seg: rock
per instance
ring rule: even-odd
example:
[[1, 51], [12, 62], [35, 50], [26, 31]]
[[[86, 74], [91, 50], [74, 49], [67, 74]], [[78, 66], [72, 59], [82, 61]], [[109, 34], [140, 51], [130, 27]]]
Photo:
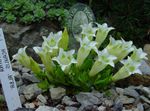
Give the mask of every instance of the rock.
[[149, 109], [144, 110], [146, 111], [150, 111], [150, 107]]
[[138, 91], [141, 91], [139, 92], [145, 96], [150, 99], [150, 88], [142, 86], [140, 86], [136, 88]]
[[128, 110], [123, 107], [123, 110], [121, 111], [134, 111], [132, 109], [128, 109]]
[[100, 99], [103, 98], [103, 93], [98, 92], [100, 91], [95, 91], [95, 90], [91, 92], [93, 95]]
[[22, 86], [24, 84], [22, 79], [20, 79], [17, 81], [16, 82], [17, 87]]
[[21, 86], [19, 86], [18, 89], [19, 94], [23, 94], [24, 90], [24, 88], [27, 86], [23, 85]]
[[27, 80], [33, 83], [37, 83], [40, 82], [33, 74], [25, 73], [23, 73], [22, 76], [22, 78]]
[[57, 108], [45, 106], [38, 106], [40, 107], [35, 110], [36, 111], [59, 111]]
[[28, 73], [30, 70], [31, 72], [31, 70], [25, 67], [22, 68], [22, 73]]
[[29, 26], [22, 25], [15, 23], [14, 24], [2, 23], [0, 25], [1, 28], [3, 29], [6, 40], [6, 42], [8, 49], [10, 57], [15, 54], [20, 47], [29, 46], [37, 46], [41, 45], [42, 41], [43, 41], [42, 36], [45, 35], [47, 36], [50, 32], [55, 32], [59, 30], [58, 26], [52, 22], [46, 21], [36, 24], [28, 25]]
[[116, 87], [116, 91], [119, 95], [123, 95], [124, 91], [124, 89], [122, 88]]
[[46, 98], [41, 94], [37, 96], [37, 100], [38, 100], [43, 103], [46, 104], [47, 102]]
[[66, 96], [64, 96], [62, 100], [62, 104], [64, 104], [69, 106], [73, 106], [79, 103], [72, 101], [70, 97]]
[[13, 55], [15, 50], [17, 49], [19, 44], [20, 44], [20, 40], [22, 39], [22, 35], [26, 32], [32, 28], [29, 26], [22, 26], [18, 24], [11, 24], [4, 23], [0, 24], [0, 26], [1, 28], [2, 26], [6, 40], [7, 45], [9, 52], [10, 55], [11, 53], [11, 57]]
[[137, 109], [140, 111], [144, 111], [144, 108], [142, 103], [138, 103], [140, 104], [137, 104]]
[[109, 107], [111, 107], [112, 106], [114, 102], [111, 100], [105, 99], [103, 104]]
[[24, 104], [25, 108], [35, 108], [35, 104], [33, 103], [26, 103]]
[[115, 100], [118, 96], [118, 95], [115, 89], [111, 88], [113, 89], [110, 89], [105, 92], [104, 93], [105, 97], [111, 100]]
[[142, 73], [143, 74], [150, 75], [150, 66], [147, 62], [143, 60], [141, 63], [140, 67], [139, 68]]
[[13, 71], [13, 73], [15, 77], [15, 79], [19, 80], [20, 78], [21, 80], [21, 74], [17, 71]]
[[55, 107], [58, 108], [60, 110], [65, 110], [65, 105], [59, 104]]
[[[85, 107], [84, 107], [82, 111], [99, 111], [97, 109], [99, 108], [95, 105], [89, 105]], [[80, 109], [79, 108], [79, 110], [80, 110]]]
[[116, 82], [116, 85], [120, 87], [126, 87], [131, 85], [138, 86], [139, 85], [150, 86], [150, 76], [148, 75], [143, 75], [135, 74], [133, 75], [132, 75], [127, 78], [120, 80]]
[[137, 108], [132, 108], [132, 111], [141, 111]]
[[13, 72], [15, 79], [17, 87], [18, 87], [22, 85], [23, 85], [23, 83], [21, 75], [18, 71], [13, 71]]
[[129, 98], [126, 96], [122, 95], [120, 96], [116, 99], [116, 103], [120, 102], [124, 104], [130, 104], [134, 103], [135, 99], [133, 98]]
[[25, 95], [20, 95], [20, 100], [22, 104], [26, 102], [26, 100], [24, 96]]
[[21, 71], [23, 66], [19, 63], [17, 62], [13, 62], [12, 65], [12, 69], [14, 70]]
[[125, 93], [123, 94], [131, 97], [138, 98], [140, 96], [135, 89], [128, 87], [130, 88], [125, 88], [123, 93]]
[[67, 106], [66, 108], [65, 106], [65, 111], [77, 111], [79, 110], [75, 107]]
[[144, 96], [140, 96], [141, 100], [142, 100], [147, 103], [150, 104], [150, 100]]
[[101, 101], [95, 96], [91, 93], [85, 92], [81, 92], [75, 96], [78, 102], [85, 106], [92, 105], [96, 105], [101, 104]]
[[146, 87], [143, 87], [143, 92], [145, 92], [146, 96], [147, 94], [150, 99], [150, 88]]
[[48, 27], [41, 27], [40, 30], [40, 36], [46, 36], [50, 33], [47, 28]]
[[35, 109], [29, 108], [19, 108], [14, 111], [35, 111]]
[[23, 93], [26, 99], [28, 100], [32, 99], [43, 92], [42, 91], [37, 85], [38, 84], [33, 84], [26, 86], [23, 91]]
[[147, 103], [143, 103], [144, 110], [145, 109], [149, 109], [150, 107], [150, 105]]
[[123, 105], [120, 101], [119, 103], [115, 103], [112, 109], [114, 111], [122, 111], [123, 109]]
[[54, 100], [57, 99], [61, 99], [65, 94], [66, 96], [66, 89], [65, 89], [61, 87], [56, 87], [58, 88], [51, 88], [49, 89], [51, 98]]
[[98, 111], [106, 111], [106, 107], [102, 106], [99, 106], [98, 109]]

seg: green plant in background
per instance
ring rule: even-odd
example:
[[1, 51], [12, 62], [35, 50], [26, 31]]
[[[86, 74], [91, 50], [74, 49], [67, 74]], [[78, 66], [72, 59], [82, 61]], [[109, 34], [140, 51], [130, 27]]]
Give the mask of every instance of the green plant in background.
[[35, 22], [39, 22], [46, 19], [59, 21], [61, 24], [61, 26], [65, 26], [66, 24], [66, 19], [68, 15], [68, 10], [70, 6], [74, 3], [75, 3], [76, 0], [67, 1], [65, 0], [61, 1], [63, 0], [0, 0], [0, 22], [4, 22], [5, 21], [9, 23], [20, 22], [18, 23], [29, 24]]
[[10, 12], [7, 16], [6, 14], [6, 18], [5, 18], [8, 23], [12, 23], [16, 21], [16, 17], [12, 14]]
[[20, 20], [22, 22], [26, 24], [28, 24], [29, 22], [29, 24], [33, 22], [34, 18], [34, 16], [30, 14], [27, 14], [23, 16]]
[[62, 25], [66, 25], [66, 18], [68, 15], [68, 10], [61, 8], [55, 9], [57, 8], [51, 8], [53, 9], [49, 9], [47, 13], [47, 17], [51, 20], [56, 19], [54, 20], [63, 21], [62, 24]]
[[[90, 24], [82, 25], [81, 38], [77, 39], [80, 41], [80, 47], [76, 54], [74, 50], [68, 50], [68, 43], [69, 37], [66, 29], [57, 33], [50, 33], [48, 37], [43, 37], [44, 41], [41, 47], [34, 47], [35, 52], [39, 55], [45, 67], [42, 69], [38, 63], [31, 58], [33, 57], [28, 56], [25, 51], [26, 47], [19, 49], [18, 53], [13, 56], [13, 58], [26, 67], [32, 70], [33, 72], [40, 81], [39, 86], [40, 87], [46, 90], [52, 85], [57, 86], [63, 86], [70, 87], [77, 90], [88, 91], [93, 87], [96, 89], [102, 89], [112, 83], [125, 78], [135, 73], [141, 73], [138, 68], [140, 64], [142, 59], [146, 59], [146, 53], [143, 52], [141, 48], [137, 49], [132, 43], [132, 41], [127, 42], [123, 40], [116, 40], [110, 36], [110, 41], [108, 45], [102, 50], [98, 50], [101, 42], [99, 38], [103, 38], [102, 41], [104, 41], [108, 35], [109, 31], [115, 28], [111, 27], [108, 27], [107, 24], [98, 24], [94, 28], [91, 22]], [[115, 64], [120, 61], [123, 65], [118, 72], [114, 72], [111, 70], [115, 68]], [[127, 55], [128, 57], [127, 59], [123, 60]], [[128, 56], [129, 53], [132, 56]]]

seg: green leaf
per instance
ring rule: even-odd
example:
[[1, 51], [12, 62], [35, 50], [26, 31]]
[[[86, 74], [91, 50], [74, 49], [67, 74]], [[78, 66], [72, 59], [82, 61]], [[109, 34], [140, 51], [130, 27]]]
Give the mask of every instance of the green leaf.
[[38, 82], [38, 87], [44, 90], [50, 89], [49, 88], [50, 85], [47, 80], [45, 80], [43, 81], [39, 83]]
[[30, 58], [30, 67], [33, 72], [37, 74], [41, 73], [41, 70], [38, 64], [38, 63], [35, 62], [31, 56]]
[[12, 13], [9, 13], [6, 17], [6, 21], [9, 23], [15, 22], [16, 20], [15, 14], [14, 16]]
[[26, 24], [28, 23], [28, 24], [32, 22], [34, 20], [34, 16], [30, 14], [28, 14], [24, 15], [21, 19], [20, 17], [20, 21]]
[[63, 33], [62, 36], [62, 37], [59, 43], [59, 47], [64, 48], [62, 49], [67, 50], [69, 41], [69, 37], [67, 29], [65, 28]]
[[81, 70], [86, 70], [86, 71], [91, 69], [93, 62], [93, 60], [91, 59], [86, 59], [82, 65], [80, 69]]

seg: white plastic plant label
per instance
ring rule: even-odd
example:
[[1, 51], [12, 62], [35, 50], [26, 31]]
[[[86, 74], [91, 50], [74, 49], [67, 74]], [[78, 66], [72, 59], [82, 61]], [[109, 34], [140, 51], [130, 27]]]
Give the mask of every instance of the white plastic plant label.
[[8, 51], [7, 50], [5, 41], [2, 29], [0, 27], [0, 78], [3, 90], [5, 97], [6, 103], [7, 101], [8, 110], [10, 111], [14, 111], [16, 109], [21, 107], [21, 104], [20, 99], [18, 94], [18, 90], [17, 89], [16, 84], [12, 70], [8, 54]]

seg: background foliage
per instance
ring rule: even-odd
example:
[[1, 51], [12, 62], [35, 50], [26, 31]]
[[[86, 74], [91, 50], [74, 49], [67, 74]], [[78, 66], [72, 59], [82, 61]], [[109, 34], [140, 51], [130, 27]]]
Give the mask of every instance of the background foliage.
[[29, 24], [35, 22], [41, 22], [39, 21], [47, 19], [60, 21], [63, 24], [61, 25], [65, 25], [65, 21], [68, 13], [69, 6], [71, 6], [74, 2], [74, 0], [68, 0], [70, 1], [64, 0], [0, 0], [0, 20], [1, 22], [5, 21], [9, 23], [19, 22], [20, 23]]
[[93, 0], [91, 6], [91, 7], [95, 13], [98, 22], [99, 21], [105, 21], [107, 22], [116, 28], [117, 32], [115, 32], [115, 35], [120, 35], [120, 33], [122, 37], [127, 40], [133, 40], [136, 45], [141, 46], [141, 43], [150, 43], [150, 40], [148, 36], [147, 37], [147, 33], [150, 28], [150, 0], [122, 0]]
[[20, 22], [18, 23], [29, 24], [35, 22], [39, 22], [46, 19], [53, 20], [60, 22], [62, 27], [64, 27], [65, 26], [69, 8], [76, 3], [79, 2], [85, 3], [91, 7], [96, 17], [96, 21], [100, 23], [106, 22], [110, 25], [115, 27], [117, 31], [112, 33], [117, 37], [118, 37], [122, 36], [124, 39], [129, 40], [133, 40], [136, 45], [141, 47], [143, 43], [150, 43], [150, 37], [148, 36], [148, 32], [150, 28], [150, 0], [0, 0], [0, 20], [1, 22], [5, 21], [9, 23]]

